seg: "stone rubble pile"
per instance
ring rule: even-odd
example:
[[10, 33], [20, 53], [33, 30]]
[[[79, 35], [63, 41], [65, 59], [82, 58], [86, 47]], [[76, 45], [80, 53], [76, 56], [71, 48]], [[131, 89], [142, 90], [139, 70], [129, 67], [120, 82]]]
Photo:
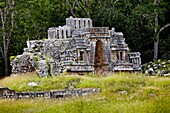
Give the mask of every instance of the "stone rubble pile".
[[44, 60], [40, 60], [38, 63], [39, 67], [38, 65], [39, 69], [37, 71], [40, 76], [41, 77], [48, 76], [49, 72], [49, 66], [48, 66], [46, 61]]
[[159, 60], [154, 62], [150, 62], [148, 63], [143, 65], [142, 68], [143, 73], [145, 73], [147, 75], [153, 75], [166, 76], [170, 76], [170, 60], [164, 61]]
[[18, 55], [18, 56], [14, 58], [13, 62], [11, 62], [12, 68], [12, 73], [16, 74], [17, 73], [22, 73], [31, 72], [35, 70], [30, 61], [30, 55], [26, 54], [22, 54], [24, 55]]

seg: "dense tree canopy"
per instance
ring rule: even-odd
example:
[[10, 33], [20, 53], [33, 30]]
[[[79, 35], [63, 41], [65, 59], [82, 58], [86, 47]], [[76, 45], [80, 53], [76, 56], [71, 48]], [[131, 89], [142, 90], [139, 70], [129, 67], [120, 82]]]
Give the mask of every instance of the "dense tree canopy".
[[[15, 56], [22, 53], [25, 46], [26, 48], [26, 41], [34, 39], [42, 39], [47, 37], [47, 30], [49, 27], [53, 27], [65, 24], [65, 18], [70, 16], [77, 17], [89, 17], [93, 19], [93, 26], [107, 26], [111, 28], [115, 26], [116, 31], [120, 31], [124, 33], [124, 37], [126, 37], [126, 41], [129, 45], [131, 51], [140, 51], [142, 55], [142, 62], [144, 63], [153, 60], [154, 54], [154, 46], [155, 38], [159, 31], [163, 27], [170, 22], [170, 1], [168, 0], [133, 0], [16, 0], [3, 0], [6, 2], [0, 2], [0, 12], [4, 11], [5, 9], [10, 11], [14, 11], [12, 19], [11, 15], [7, 15], [6, 31], [5, 29], [6, 34], [13, 34], [11, 35], [6, 35], [7, 38], [10, 38], [9, 46], [9, 50], [7, 52], [7, 58], [9, 59], [10, 56]], [[165, 59], [170, 59], [170, 27], [167, 27], [159, 33], [159, 45], [158, 58]], [[4, 47], [3, 32], [3, 21], [0, 21], [0, 47], [3, 52], [5, 51]], [[4, 61], [3, 54], [0, 54], [0, 76], [4, 76]], [[6, 7], [11, 1], [15, 1], [14, 8], [11, 10], [10, 7]], [[158, 23], [156, 27], [157, 31], [155, 33], [155, 17], [157, 17]], [[11, 32], [11, 20], [14, 19], [13, 28]], [[156, 5], [153, 5], [155, 1], [160, 2]], [[1, 18], [5, 15], [0, 14]]]

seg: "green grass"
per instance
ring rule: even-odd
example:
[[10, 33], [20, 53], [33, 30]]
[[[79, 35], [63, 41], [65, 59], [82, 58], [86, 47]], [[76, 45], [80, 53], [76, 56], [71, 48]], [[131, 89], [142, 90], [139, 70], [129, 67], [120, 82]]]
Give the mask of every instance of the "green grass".
[[[101, 93], [84, 97], [74, 97], [62, 99], [47, 99], [43, 98], [14, 100], [6, 99], [0, 100], [0, 113], [30, 113], [34, 112], [39, 113], [95, 113], [170, 113], [170, 78], [166, 77], [151, 76], [145, 76], [142, 74], [118, 73], [114, 74], [110, 74], [106, 77], [100, 76], [90, 76], [66, 75], [53, 77], [41, 78], [37, 77], [34, 72], [31, 74], [25, 74], [15, 77], [8, 77], [0, 80], [0, 87], [8, 87], [17, 91], [38, 91], [42, 90], [46, 91], [56, 89], [64, 89], [67, 85], [71, 85], [77, 88], [87, 88], [94, 87], [101, 88]], [[38, 82], [38, 87], [31, 87], [26, 84], [29, 82], [34, 82]]]

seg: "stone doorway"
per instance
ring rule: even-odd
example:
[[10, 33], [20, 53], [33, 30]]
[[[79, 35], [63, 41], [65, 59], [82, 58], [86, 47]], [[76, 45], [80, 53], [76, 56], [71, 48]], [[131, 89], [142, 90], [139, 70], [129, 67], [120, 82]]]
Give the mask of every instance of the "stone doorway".
[[96, 45], [95, 51], [94, 66], [95, 73], [102, 74], [104, 74], [102, 73], [107, 71], [107, 65], [106, 61], [104, 48], [101, 40], [97, 40]]

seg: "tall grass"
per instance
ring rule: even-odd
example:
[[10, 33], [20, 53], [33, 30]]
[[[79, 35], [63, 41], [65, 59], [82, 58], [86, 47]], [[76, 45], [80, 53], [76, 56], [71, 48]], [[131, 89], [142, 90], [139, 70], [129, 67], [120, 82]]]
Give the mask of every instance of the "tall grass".
[[[101, 76], [95, 76], [91, 77], [87, 76], [67, 75], [59, 76], [54, 77], [40, 78], [34, 73], [30, 74], [22, 75], [15, 77], [8, 77], [0, 80], [0, 87], [8, 87], [17, 91], [35, 91], [42, 90], [46, 91], [56, 89], [63, 89], [69, 85], [71, 85], [75, 88], [85, 88], [94, 87], [101, 88], [101, 92], [99, 94], [82, 97], [74, 97], [62, 99], [48, 99], [40, 98], [32, 99], [10, 100], [0, 100], [0, 113], [30, 113], [34, 112], [39, 113], [95, 113], [170, 113], [170, 78], [162, 77], [156, 77], [158, 76], [151, 77], [140, 74], [121, 73], [111, 74], [105, 77]], [[28, 86], [28, 82], [38, 82], [38, 87], [32, 87]]]

